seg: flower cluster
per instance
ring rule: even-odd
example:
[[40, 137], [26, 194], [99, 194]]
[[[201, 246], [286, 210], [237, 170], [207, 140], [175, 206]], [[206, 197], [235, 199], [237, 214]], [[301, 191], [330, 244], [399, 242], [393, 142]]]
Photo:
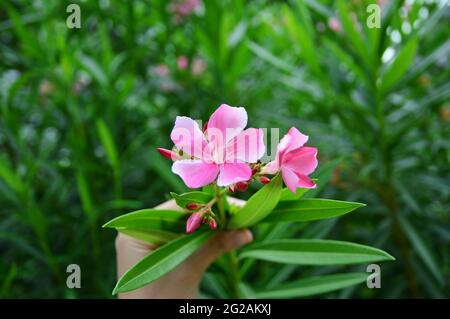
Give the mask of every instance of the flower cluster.
[[212, 115], [202, 130], [197, 122], [190, 118], [180, 116], [176, 118], [175, 125], [170, 136], [175, 146], [173, 150], [158, 148], [160, 153], [173, 161], [172, 172], [180, 176], [186, 185], [190, 188], [199, 188], [214, 183], [221, 187], [228, 187], [230, 191], [244, 191], [252, 180], [258, 180], [265, 185], [271, 180], [266, 176], [281, 173], [284, 182], [291, 192], [295, 193], [297, 188], [316, 188], [315, 184], [308, 176], [317, 168], [317, 148], [305, 146], [308, 137], [292, 127], [280, 141], [277, 148], [275, 159], [267, 164], [260, 161], [266, 150], [264, 142], [264, 131], [259, 128], [246, 128], [248, 119], [246, 110], [242, 107], [232, 107], [223, 103]]

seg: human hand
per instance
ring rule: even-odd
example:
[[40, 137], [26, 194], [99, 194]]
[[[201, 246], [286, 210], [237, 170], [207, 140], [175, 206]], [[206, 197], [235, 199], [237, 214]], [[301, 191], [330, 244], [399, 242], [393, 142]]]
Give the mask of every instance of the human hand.
[[[119, 298], [126, 298], [147, 299], [154, 298], [158, 299], [173, 298], [197, 298], [199, 284], [203, 274], [209, 266], [213, 262], [224, 253], [237, 248], [252, 241], [252, 233], [248, 230], [235, 230], [233, 231], [220, 231], [186, 260], [164, 276], [144, 287], [133, 291], [119, 294]], [[156, 246], [147, 242], [119, 233], [116, 239], [117, 273], [119, 278], [129, 269], [153, 250], [157, 248]], [[156, 207], [158, 209], [182, 210], [176, 204], [174, 200], [170, 200]], [[236, 205], [240, 206], [245, 202], [241, 200], [230, 198], [229, 201]]]

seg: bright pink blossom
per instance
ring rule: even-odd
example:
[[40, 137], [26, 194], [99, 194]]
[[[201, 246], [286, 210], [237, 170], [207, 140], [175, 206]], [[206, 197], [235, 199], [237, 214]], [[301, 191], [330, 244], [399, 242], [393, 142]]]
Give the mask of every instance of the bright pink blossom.
[[189, 155], [192, 159], [185, 159], [173, 162], [172, 172], [180, 176], [189, 188], [200, 188], [217, 180], [217, 186], [227, 186], [251, 179], [252, 171], [248, 163], [255, 163], [263, 156], [265, 149], [262, 130], [253, 128], [244, 129], [247, 124], [247, 111], [241, 107], [232, 107], [223, 103], [210, 117], [206, 131], [202, 132], [197, 122], [188, 117], [177, 117], [171, 136], [172, 140], [178, 149]]
[[308, 139], [308, 137], [297, 130], [293, 126], [281, 140], [278, 146], [275, 160], [267, 164], [263, 169], [262, 174], [275, 174], [280, 171], [284, 182], [291, 192], [295, 193], [297, 188], [316, 188], [315, 183], [307, 176], [310, 174], [316, 169], [318, 162], [316, 157], [317, 155], [317, 148], [304, 146]]

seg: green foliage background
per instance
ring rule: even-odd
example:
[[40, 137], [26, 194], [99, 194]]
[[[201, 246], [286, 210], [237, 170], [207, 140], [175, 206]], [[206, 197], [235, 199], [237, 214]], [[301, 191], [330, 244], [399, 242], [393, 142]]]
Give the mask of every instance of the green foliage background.
[[[450, 296], [450, 130], [449, 1], [383, 1], [381, 28], [367, 29], [367, 7], [373, 0], [329, 1], [297, 0], [293, 1], [243, 0], [204, 1], [199, 11], [176, 23], [168, 1], [44, 1], [6, 0], [0, 3], [0, 297], [26, 297], [110, 297], [115, 282], [114, 231], [101, 229], [102, 224], [113, 217], [140, 208], [151, 207], [167, 199], [169, 191], [184, 192], [186, 187], [170, 171], [170, 164], [153, 151], [157, 146], [170, 147], [169, 134], [176, 114], [206, 119], [220, 103], [246, 106], [252, 126], [289, 128], [295, 126], [310, 136], [310, 144], [318, 147], [321, 185], [311, 196], [321, 191], [321, 197], [364, 202], [368, 206], [340, 219], [278, 227], [273, 237], [331, 238], [359, 242], [384, 249], [397, 257], [397, 262], [382, 264], [382, 289], [369, 289], [362, 285], [324, 296], [329, 297], [395, 298], [404, 297], [444, 298]], [[257, 262], [248, 279], [257, 287], [270, 287], [305, 275], [333, 273], [334, 268], [275, 266]], [[65, 285], [66, 265], [78, 263], [82, 270], [82, 288], [70, 290]], [[81, 6], [81, 29], [66, 28], [66, 6], [73, 2]], [[214, 293], [212, 274], [207, 274], [204, 284], [205, 296], [220, 296], [220, 289]], [[195, 59], [202, 59], [207, 67], [201, 75], [191, 72]], [[178, 69], [176, 59], [184, 54], [191, 62], [186, 70]], [[335, 19], [340, 22], [340, 30], [332, 30], [328, 24]], [[168, 66], [168, 75], [158, 75], [162, 65]]]

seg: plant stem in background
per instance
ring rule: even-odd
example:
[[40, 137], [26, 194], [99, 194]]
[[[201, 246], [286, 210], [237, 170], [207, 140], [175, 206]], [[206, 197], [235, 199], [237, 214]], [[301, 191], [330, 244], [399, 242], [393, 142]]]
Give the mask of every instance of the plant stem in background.
[[[240, 280], [238, 260], [235, 249], [230, 252], [226, 252], [225, 256], [228, 266], [228, 274], [227, 279], [230, 293], [233, 298], [238, 298], [239, 296], [238, 288]], [[225, 225], [226, 215], [224, 203], [224, 192], [215, 184], [216, 203], [217, 201], [218, 213], [222, 229]]]

